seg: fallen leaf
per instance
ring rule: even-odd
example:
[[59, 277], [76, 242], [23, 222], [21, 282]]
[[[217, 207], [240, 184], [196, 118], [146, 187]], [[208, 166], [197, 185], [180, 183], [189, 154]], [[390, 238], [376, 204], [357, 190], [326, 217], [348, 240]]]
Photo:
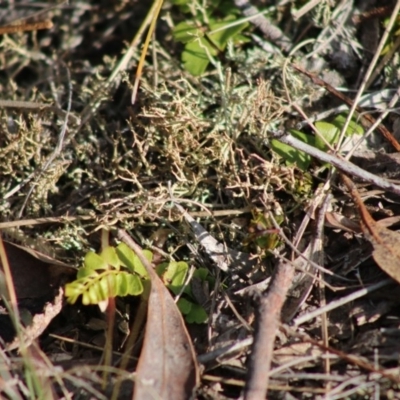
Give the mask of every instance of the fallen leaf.
[[[76, 275], [76, 269], [34, 250], [3, 241], [4, 246], [12, 277], [22, 321], [25, 326], [21, 337], [15, 337], [15, 328], [7, 312], [3, 313], [0, 320], [0, 335], [7, 344], [6, 347], [11, 350], [19, 347], [21, 338], [27, 346], [34, 340], [41, 335], [51, 321], [62, 310], [63, 291], [62, 287], [65, 281]], [[8, 290], [5, 284], [3, 268], [0, 262], [0, 294], [8, 298]]]
[[378, 266], [392, 278], [400, 283], [400, 235], [398, 232], [392, 231], [382, 226], [376, 221], [372, 217], [365, 206], [357, 189], [353, 182], [346, 176], [342, 174], [341, 176], [359, 210], [361, 221], [360, 223], [363, 234], [369, 240], [373, 246], [374, 250], [372, 255]]
[[133, 400], [159, 399], [168, 400], [184, 400], [192, 397], [193, 392], [198, 384], [199, 376], [195, 352], [181, 314], [168, 290], [152, 268], [150, 263], [144, 256], [139, 246], [123, 231], [119, 231], [118, 237], [132, 248], [146, 268], [151, 280], [151, 289], [148, 304], [148, 314], [143, 345], [136, 373], [134, 393]]
[[54, 294], [66, 278], [75, 276], [76, 269], [68, 265], [58, 261], [48, 256], [34, 250], [8, 242], [4, 241], [4, 245], [11, 271], [18, 300], [29, 298], [29, 299], [46, 297]]
[[356, 233], [360, 233], [360, 228], [359, 224], [358, 224], [352, 220], [338, 213], [334, 212], [327, 212], [325, 215], [325, 226], [331, 227], [331, 228], [344, 230], [348, 232]]
[[7, 344], [6, 347], [9, 351], [15, 349], [19, 347], [22, 339], [25, 346], [29, 346], [34, 340], [40, 336], [47, 327], [56, 315], [58, 315], [62, 308], [63, 298], [64, 293], [62, 286], [59, 289], [58, 295], [54, 298], [53, 302], [46, 303], [42, 312], [34, 315], [31, 322], [28, 326], [23, 329], [21, 336], [17, 336], [12, 342]]

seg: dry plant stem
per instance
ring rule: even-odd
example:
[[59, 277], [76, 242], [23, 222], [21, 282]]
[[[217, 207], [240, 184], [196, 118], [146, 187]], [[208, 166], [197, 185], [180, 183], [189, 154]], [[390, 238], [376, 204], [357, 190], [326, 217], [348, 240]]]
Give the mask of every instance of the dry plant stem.
[[132, 91], [131, 102], [133, 105], [135, 102], [136, 96], [139, 85], [140, 78], [142, 74], [143, 67], [149, 44], [155, 30], [155, 27], [158, 17], [160, 11], [164, 0], [154, 0], [155, 7], [148, 33], [142, 50], [141, 55], [137, 69], [134, 83]]
[[307, 335], [300, 333], [296, 331], [291, 327], [287, 325], [281, 325], [281, 329], [289, 336], [290, 335], [297, 337], [320, 348], [325, 351], [336, 355], [342, 359], [365, 370], [373, 373], [377, 373], [384, 377], [385, 377], [396, 383], [400, 383], [400, 377], [386, 372], [386, 370], [378, 368], [371, 364], [356, 356], [349, 355], [346, 353], [331, 347], [327, 347], [316, 340], [312, 339]]
[[206, 364], [219, 358], [225, 357], [230, 354], [233, 354], [246, 348], [253, 343], [253, 339], [254, 338], [250, 337], [235, 343], [231, 345], [228, 345], [198, 356], [198, 362], [202, 364]]
[[351, 196], [355, 202], [358, 208], [362, 222], [361, 225], [363, 232], [368, 231], [367, 233], [375, 239], [379, 243], [383, 242], [376, 230], [377, 222], [372, 218], [369, 212], [365, 206], [361, 197], [356, 187], [352, 181], [345, 175], [341, 173], [341, 178], [344, 183], [349, 191]]
[[[104, 351], [104, 348], [86, 343], [78, 340], [72, 339], [68, 337], [57, 335], [58, 334], [49, 333], [49, 336], [60, 341], [68, 343], [93, 350], [100, 352]], [[113, 355], [119, 356], [123, 356], [123, 353], [115, 351], [113, 351]], [[137, 358], [129, 356], [132, 360], [137, 360]]]
[[[344, 135], [347, 130], [354, 113], [356, 109], [363, 92], [367, 89], [367, 83], [374, 69], [380, 55], [385, 45], [388, 38], [390, 32], [394, 25], [399, 13], [400, 7], [400, 0], [397, 0], [390, 19], [373, 57], [354, 99], [344, 125], [342, 128], [341, 134], [337, 145], [337, 149], [339, 149], [343, 141]], [[399, 152], [399, 147], [395, 149]]]
[[[298, 65], [292, 64], [293, 68], [298, 71], [309, 77], [314, 83], [324, 88], [332, 94], [341, 100], [350, 107], [354, 107], [354, 101], [350, 99], [346, 96], [338, 91], [326, 82], [319, 78], [313, 74], [305, 70]], [[398, 142], [385, 126], [381, 124], [377, 129], [389, 142], [396, 150], [396, 151], [400, 151], [400, 145]], [[362, 109], [356, 105], [355, 110], [360, 114], [361, 120], [363, 123], [367, 122], [368, 126], [375, 124], [375, 120], [370, 114], [364, 114]]]
[[37, 225], [51, 223], [66, 223], [78, 220], [90, 220], [95, 218], [92, 216], [64, 216], [60, 217], [51, 217], [32, 219], [20, 220], [16, 221], [0, 222], [0, 230], [14, 228], [22, 226], [31, 225]]
[[249, 21], [262, 31], [266, 38], [278, 46], [286, 52], [289, 52], [292, 46], [291, 40], [277, 27], [273, 25], [271, 21], [259, 12], [257, 8], [252, 5], [248, 0], [234, 0], [235, 5], [239, 8], [246, 17], [254, 17]]
[[[279, 231], [279, 235], [298, 257], [301, 257], [317, 270], [336, 278], [348, 282], [348, 279], [336, 274], [329, 270], [323, 267], [312, 260], [306, 257], [295, 247], [291, 241], [287, 238], [282, 229], [275, 219], [272, 213], [269, 211], [268, 215], [272, 222], [275, 228]], [[287, 262], [291, 262], [278, 254], [273, 254], [281, 260], [286, 260]], [[330, 289], [334, 291], [335, 290], [331, 285]]]
[[5, 283], [7, 288], [8, 294], [8, 299], [10, 300], [13, 316], [15, 319], [16, 328], [18, 328], [20, 319], [18, 305], [17, 298], [13, 281], [10, 267], [4, 245], [1, 235], [0, 236], [0, 260], [1, 264], [4, 274]]
[[313, 319], [322, 314], [333, 310], [355, 300], [375, 291], [381, 288], [389, 285], [393, 283], [393, 279], [385, 279], [380, 282], [361, 289], [337, 300], [333, 301], [325, 306], [318, 309], [312, 312], [308, 313], [293, 320], [293, 325], [298, 326]]
[[253, 345], [249, 360], [248, 373], [244, 395], [244, 400], [260, 400], [266, 397], [268, 386], [268, 379], [271, 363], [275, 338], [280, 322], [280, 314], [288, 291], [292, 283], [294, 274], [294, 268], [288, 263], [280, 262], [276, 268], [268, 291], [261, 297], [257, 312], [256, 326]]
[[375, 80], [382, 70], [388, 63], [389, 61], [398, 50], [400, 46], [400, 36], [397, 36], [396, 40], [395, 41], [389, 50], [382, 58], [382, 59], [374, 70], [366, 84], [366, 88], [370, 88], [369, 87]]
[[[35, 110], [40, 111], [44, 110], [56, 113], [60, 118], [66, 118], [67, 112], [55, 106], [49, 104], [33, 102], [29, 101], [22, 101], [8, 100], [0, 99], [0, 107], [11, 108], [23, 109], [28, 110]], [[72, 114], [68, 116], [73, 120], [70, 122], [78, 123], [80, 122], [78, 118]]]
[[400, 186], [392, 183], [382, 178], [368, 172], [362, 169], [350, 162], [338, 157], [324, 152], [297, 139], [291, 135], [280, 131], [276, 132], [270, 132], [271, 137], [283, 143], [287, 144], [316, 158], [323, 162], [327, 162], [341, 171], [347, 174], [356, 176], [387, 191], [400, 195]]
[[[325, 197], [321, 207], [318, 214], [317, 226], [316, 233], [316, 237], [313, 244], [313, 255], [318, 259], [314, 260], [320, 265], [324, 265], [324, 250], [323, 246], [324, 238], [324, 233], [325, 215], [328, 208], [330, 202], [331, 196], [328, 192]], [[323, 344], [328, 347], [329, 345], [329, 340], [328, 325], [327, 314], [323, 312], [321, 323], [321, 335], [323, 340]], [[320, 278], [322, 278], [318, 281], [319, 297], [320, 303], [322, 307], [326, 306], [325, 286], [324, 281], [324, 276], [323, 272], [320, 272]], [[324, 357], [324, 368], [326, 374], [330, 374], [330, 361], [329, 357]], [[331, 383], [326, 381], [326, 388], [329, 392]]]
[[0, 27], [0, 35], [3, 34], [7, 34], [20, 32], [33, 31], [53, 28], [53, 24], [51, 20], [45, 20], [40, 22], [32, 23], [25, 23]]
[[[381, 123], [384, 120], [391, 110], [391, 109], [395, 107], [400, 97], [400, 88], [398, 88], [396, 92], [393, 96], [390, 101], [387, 105], [386, 110], [380, 114], [380, 115], [359, 140], [350, 150], [344, 159], [349, 160], [357, 149], [361, 144]], [[399, 42], [400, 44], [400, 39]]]
[[[294, 386], [293, 387], [286, 385], [279, 385], [271, 384], [270, 389], [281, 393], [294, 392], [300, 393], [325, 394], [325, 389], [315, 388]], [[236, 379], [226, 379], [212, 375], [205, 374], [202, 377], [203, 380], [220, 384], [226, 384], [232, 386], [243, 387], [243, 381]]]
[[297, 248], [310, 221], [313, 217], [317, 209], [324, 200], [330, 188], [330, 180], [327, 180], [321, 190], [317, 190], [312, 201], [312, 202], [308, 208], [304, 217], [301, 224], [297, 230], [293, 240], [293, 244], [295, 248]]
[[89, 105], [85, 107], [81, 114], [81, 124], [78, 131], [84, 126], [99, 107], [103, 100], [104, 94], [105, 92], [110, 90], [112, 84], [118, 85], [120, 81], [115, 82], [116, 78], [122, 71], [126, 70], [129, 62], [132, 57], [133, 53], [142, 37], [146, 29], [150, 24], [152, 20], [153, 15], [157, 6], [157, 2], [154, 2], [151, 8], [147, 14], [143, 22], [138, 31], [135, 35], [130, 44], [128, 49], [117, 65], [114, 69], [104, 85], [98, 92], [94, 97], [93, 101]]
[[320, 3], [321, 0], [310, 0], [298, 10], [295, 12], [294, 12], [292, 16], [295, 21], [299, 20], [302, 17], [309, 12], [316, 6]]
[[106, 341], [103, 354], [104, 358], [104, 363], [105, 368], [103, 374], [102, 384], [102, 388], [105, 389], [107, 385], [109, 378], [109, 372], [107, 368], [111, 367], [112, 363], [113, 341], [113, 336], [114, 330], [116, 309], [116, 305], [115, 298], [109, 298], [106, 310], [106, 316], [107, 328], [105, 333], [106, 335]]

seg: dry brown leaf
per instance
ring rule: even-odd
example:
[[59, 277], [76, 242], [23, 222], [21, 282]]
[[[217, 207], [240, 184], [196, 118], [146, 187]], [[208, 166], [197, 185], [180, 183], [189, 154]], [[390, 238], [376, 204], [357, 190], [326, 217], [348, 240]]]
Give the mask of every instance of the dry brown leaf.
[[373, 219], [364, 204], [353, 182], [346, 176], [342, 174], [341, 176], [358, 208], [361, 219], [361, 228], [366, 238], [370, 241], [373, 246], [374, 250], [372, 255], [379, 267], [391, 277], [400, 283], [400, 234], [390, 230], [382, 226]]
[[134, 396], [134, 400], [158, 399], [169, 400], [184, 400], [190, 398], [197, 385], [199, 373], [194, 349], [181, 314], [168, 290], [143, 255], [139, 246], [130, 239], [124, 232], [120, 231], [118, 236], [134, 250], [147, 270], [151, 279], [151, 289], [148, 306], [148, 313], [144, 341], [136, 373]]
[[25, 346], [29, 346], [34, 340], [40, 336], [47, 327], [54, 317], [58, 315], [62, 308], [63, 298], [64, 292], [61, 286], [59, 289], [58, 295], [54, 298], [53, 302], [46, 303], [42, 312], [34, 315], [31, 322], [28, 326], [24, 328], [21, 336], [17, 336], [12, 342], [7, 344], [6, 347], [9, 351], [20, 347], [22, 339]]
[[360, 233], [360, 226], [354, 221], [338, 213], [334, 212], [327, 212], [325, 215], [325, 226], [331, 227], [331, 228], [344, 230], [348, 232]]
[[8, 242], [4, 241], [4, 246], [9, 263], [18, 300], [27, 298], [31, 299], [45, 297], [57, 293], [59, 285], [63, 283], [64, 279], [73, 278], [76, 274], [76, 269], [66, 264], [60, 262], [48, 256], [31, 249]]
[[[27, 345], [41, 335], [51, 321], [62, 310], [63, 296], [63, 282], [76, 275], [76, 269], [33, 250], [7, 242], [3, 242], [11, 273], [20, 311], [26, 318], [22, 318], [26, 326], [19, 337], [15, 337], [15, 330], [11, 318], [6, 314], [1, 315], [0, 335], [7, 344], [7, 349], [19, 348], [21, 339]], [[2, 266], [0, 262], [0, 294], [7, 298], [8, 292], [3, 274]]]

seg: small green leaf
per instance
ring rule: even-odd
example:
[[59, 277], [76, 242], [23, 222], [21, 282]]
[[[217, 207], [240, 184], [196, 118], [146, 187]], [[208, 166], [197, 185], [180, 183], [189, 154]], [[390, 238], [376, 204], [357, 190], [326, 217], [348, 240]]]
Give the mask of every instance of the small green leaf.
[[129, 274], [123, 271], [121, 271], [115, 275], [115, 285], [119, 296], [126, 296], [129, 292], [128, 282], [127, 275]]
[[84, 267], [90, 270], [104, 269], [108, 269], [108, 265], [107, 263], [102, 257], [95, 253], [90, 251], [85, 255], [84, 262]]
[[[334, 125], [330, 123], [322, 121], [315, 122], [315, 126], [320, 134], [329, 144], [333, 145], [337, 143], [340, 134], [340, 130]], [[317, 135], [315, 137], [315, 146], [321, 150], [325, 151], [329, 148], [325, 143], [322, 138]]]
[[[141, 276], [141, 277], [145, 278], [149, 277], [146, 269], [143, 265], [138, 256], [135, 253], [133, 261], [134, 268], [134, 272]], [[147, 250], [142, 250], [143, 254], [147, 260], [151, 263], [153, 257], [153, 253], [151, 251]]]
[[94, 269], [83, 266], [78, 269], [77, 275], [77, 279], [86, 278], [90, 276], [93, 276], [98, 274], [99, 273], [95, 270]]
[[117, 269], [119, 269], [121, 264], [114, 247], [108, 246], [110, 247], [107, 247], [101, 252], [100, 257], [106, 262], [108, 266], [111, 266]]
[[186, 22], [188, 21], [184, 21], [182, 22], [177, 24], [174, 28], [172, 32], [173, 36], [175, 40], [183, 43], [187, 43], [192, 41], [197, 37], [202, 36], [202, 32], [196, 27], [194, 23]]
[[131, 248], [124, 243], [120, 243], [116, 248], [116, 252], [120, 261], [122, 265], [129, 269], [132, 272], [134, 272], [134, 260], [135, 254]]
[[232, 26], [232, 23], [237, 19], [233, 16], [228, 16], [223, 22], [219, 22], [211, 24], [209, 29], [212, 33], [212, 31], [218, 30], [218, 32], [207, 34], [207, 36], [212, 42], [220, 51], [224, 50], [229, 40], [234, 40], [236, 35], [237, 35], [247, 27], [250, 25], [247, 23], [243, 23]]
[[162, 277], [167, 270], [169, 264], [168, 262], [164, 262], [162, 263], [157, 265], [155, 269], [156, 272], [158, 276], [162, 278]]
[[198, 76], [202, 75], [205, 71], [210, 61], [209, 55], [207, 54], [207, 50], [211, 56], [215, 56], [217, 53], [215, 48], [204, 38], [200, 38], [192, 42], [187, 43], [181, 57], [184, 65], [184, 68], [194, 76]]
[[194, 304], [182, 297], [178, 299], [177, 305], [182, 314], [185, 315], [189, 314]]
[[76, 280], [76, 281], [66, 284], [65, 289], [65, 295], [67, 299], [70, 304], [74, 304], [85, 289], [85, 285], [83, 284], [81, 280]]
[[[142, 277], [148, 277], [146, 269], [141, 262], [139, 258], [125, 243], [121, 243], [116, 247], [116, 252], [122, 264], [126, 267], [132, 272], [139, 274]], [[143, 250], [144, 255], [149, 262], [151, 262], [153, 257], [153, 253], [148, 250]]]
[[201, 267], [194, 270], [193, 276], [198, 278], [204, 281], [206, 280], [209, 274], [209, 270], [207, 268]]
[[[364, 133], [364, 128], [354, 120], [351, 120], [345, 133], [347, 137], [348, 136], [359, 135], [363, 135]], [[347, 118], [348, 117], [342, 114], [340, 114], [336, 116], [332, 122], [333, 126], [334, 125], [340, 130], [342, 129], [344, 125]]]
[[140, 295], [143, 291], [143, 285], [141, 279], [136, 275], [131, 274], [127, 274], [126, 279], [127, 279], [128, 293], [129, 294], [135, 296]]
[[208, 318], [208, 316], [205, 310], [202, 306], [193, 303], [189, 313], [185, 314], [185, 318], [188, 323], [195, 323], [200, 324], [206, 322]]
[[168, 265], [167, 269], [163, 276], [163, 281], [167, 284], [168, 288], [172, 290], [175, 293], [179, 292], [185, 282], [188, 270], [188, 263], [180, 261], [182, 262], [171, 261]]
[[[311, 163], [311, 156], [290, 146], [280, 142], [274, 139], [270, 142], [272, 150], [276, 152], [280, 156], [290, 165], [295, 163], [300, 170], [306, 171]], [[293, 136], [307, 144], [314, 146], [315, 140], [314, 136], [306, 134], [302, 132], [295, 130], [291, 130], [290, 132]]]
[[99, 289], [98, 285], [92, 285], [88, 287], [86, 291], [82, 293], [82, 302], [84, 305], [97, 304], [102, 300], [101, 293], [99, 293]]
[[94, 286], [95, 286], [99, 294], [99, 297], [103, 300], [110, 298], [110, 297], [114, 297], [114, 291], [112, 275], [108, 274], [105, 274], [100, 280], [96, 282]]
[[175, 5], [180, 6], [186, 5], [189, 1], [190, 0], [171, 0], [171, 4]]

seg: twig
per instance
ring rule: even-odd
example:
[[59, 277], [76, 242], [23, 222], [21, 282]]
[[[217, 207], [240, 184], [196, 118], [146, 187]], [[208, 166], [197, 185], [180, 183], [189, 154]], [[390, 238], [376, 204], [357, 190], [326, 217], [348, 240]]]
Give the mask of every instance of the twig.
[[248, 372], [244, 394], [244, 400], [253, 400], [264, 399], [266, 395], [268, 386], [268, 379], [271, 363], [275, 338], [280, 322], [280, 315], [288, 291], [292, 284], [294, 273], [294, 269], [292, 265], [280, 262], [277, 267], [274, 274], [269, 288], [266, 294], [261, 297], [257, 312], [257, 316], [254, 340], [249, 361]]
[[257, 8], [252, 5], [248, 0], [234, 0], [235, 5], [239, 8], [246, 17], [254, 17], [249, 21], [262, 31], [267, 39], [274, 43], [286, 52], [289, 52], [292, 46], [292, 42], [279, 28], [272, 24], [270, 20], [259, 12]]
[[[383, 120], [396, 105], [397, 104], [400, 97], [400, 87], [399, 87], [387, 105], [386, 108], [369, 128], [357, 142], [346, 155], [345, 159], [349, 160], [357, 149], [361, 144], [375, 129], [379, 127], [379, 126]], [[399, 39], [399, 43], [400, 45], [400, 41]], [[400, 40], [400, 35], [399, 38]]]
[[[338, 91], [326, 82], [315, 75], [309, 72], [298, 65], [292, 64], [293, 68], [298, 71], [309, 77], [314, 83], [325, 88], [329, 92], [341, 100], [350, 107], [353, 109], [355, 102], [346, 96], [342, 93]], [[397, 151], [400, 151], [400, 145], [398, 142], [390, 132], [385, 126], [381, 124], [377, 128], [379, 131], [389, 142]], [[377, 121], [370, 115], [365, 113], [359, 106], [355, 106], [355, 110], [360, 114], [361, 120], [365, 125], [365, 120], [369, 126], [373, 125]]]
[[325, 306], [297, 318], [293, 322], [293, 326], [298, 326], [306, 322], [311, 320], [324, 313], [326, 313], [335, 309], [354, 300], [364, 296], [381, 288], [393, 283], [393, 279], [384, 279], [382, 281], [365, 288], [359, 290], [339, 299], [340, 300], [333, 301]]
[[310, 343], [320, 348], [325, 351], [336, 355], [342, 359], [367, 371], [378, 374], [389, 379], [394, 382], [399, 383], [400, 379], [398, 375], [391, 374], [387, 369], [383, 369], [369, 363], [365, 361], [360, 357], [349, 355], [343, 351], [330, 347], [328, 347], [317, 341], [311, 338], [307, 335], [302, 333], [297, 332], [292, 328], [286, 325], [282, 325], [281, 328], [287, 335], [291, 335], [295, 337], [299, 338], [306, 342]]
[[4, 26], [0, 27], [0, 35], [20, 32], [33, 31], [46, 29], [50, 29], [54, 26], [53, 25], [52, 21], [48, 19], [45, 20], [31, 23], [24, 23], [13, 25]]
[[279, 141], [306, 153], [324, 162], [326, 162], [332, 165], [338, 169], [348, 174], [356, 176], [387, 191], [400, 195], [400, 186], [392, 183], [382, 178], [368, 172], [362, 169], [350, 162], [333, 155], [328, 154], [295, 138], [291, 135], [282, 131], [274, 132], [269, 131], [271, 137]]
[[126, 70], [136, 48], [146, 29], [151, 23], [155, 11], [157, 7], [157, 3], [155, 0], [139, 29], [136, 33], [129, 46], [121, 59], [115, 67], [107, 80], [99, 91], [94, 96], [91, 102], [84, 109], [81, 114], [81, 124], [78, 130], [84, 127], [91, 117], [97, 110], [104, 100], [104, 93], [111, 90], [119, 85], [120, 79], [116, 79], [121, 73], [121, 72]]
[[309, 12], [320, 3], [320, 0], [311, 0], [305, 4], [299, 9], [292, 14], [292, 17], [294, 21], [296, 21], [303, 17], [303, 16]]
[[[400, 7], [400, 0], [397, 0], [396, 4], [394, 8], [390, 19], [384, 33], [376, 50], [373, 58], [370, 63], [355, 97], [352, 105], [346, 119], [345, 123], [342, 128], [337, 148], [339, 148], [343, 141], [344, 136], [347, 130], [362, 94], [368, 87], [367, 84], [369, 80], [384, 47], [388, 38], [390, 32], [394, 25], [399, 13]], [[400, 144], [396, 150], [400, 152]], [[394, 142], [398, 145], [397, 141]]]
[[[316, 232], [316, 237], [314, 241], [313, 252], [318, 259], [316, 260], [320, 265], [324, 265], [324, 250], [323, 246], [324, 238], [324, 229], [325, 215], [327, 211], [329, 203], [330, 203], [331, 195], [327, 194], [324, 199], [324, 201], [319, 211], [318, 216]], [[323, 341], [324, 345], [328, 347], [329, 345], [328, 323], [327, 314], [323, 312], [321, 320], [321, 334]], [[327, 306], [324, 279], [324, 274], [320, 272], [320, 276], [321, 280], [318, 283], [319, 301], [322, 306]], [[323, 358], [325, 373], [328, 375], [331, 371], [331, 366], [329, 357], [325, 357]], [[331, 383], [326, 381], [326, 388], [328, 392], [331, 388]], [[329, 355], [326, 351], [324, 355]]]

